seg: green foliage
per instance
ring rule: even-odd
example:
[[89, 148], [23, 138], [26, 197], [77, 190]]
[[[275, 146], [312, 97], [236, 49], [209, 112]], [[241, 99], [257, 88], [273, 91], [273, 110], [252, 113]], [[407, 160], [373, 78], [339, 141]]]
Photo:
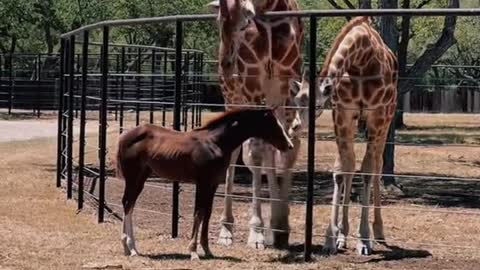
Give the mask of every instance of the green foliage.
[[[104, 20], [116, 19], [150, 17], [171, 15], [207, 13], [206, 5], [209, 0], [74, 0], [0, 0], [0, 52], [24, 52], [37, 53], [51, 51], [55, 52], [58, 48], [58, 38], [61, 33], [69, 31], [84, 25]], [[116, 28], [112, 33], [112, 41], [122, 43], [131, 43], [172, 47], [174, 42], [175, 24], [157, 24], [136, 27]], [[190, 22], [185, 24], [185, 47], [200, 49], [207, 52], [207, 58], [215, 59], [218, 46], [218, 30], [215, 22]], [[436, 17], [434, 18], [416, 18], [412, 20], [412, 31], [413, 35], [409, 48], [409, 63], [417, 58], [425, 48], [425, 45], [434, 41], [440, 33], [444, 18]], [[321, 18], [319, 22], [318, 37], [318, 60], [322, 60], [338, 32], [345, 23], [345, 18]], [[477, 52], [479, 40], [477, 24], [473, 24], [471, 20], [465, 19], [460, 19], [456, 34], [459, 46]], [[302, 10], [317, 9], [332, 9], [328, 1], [310, 0], [299, 0], [300, 6]], [[462, 7], [480, 7], [480, 0], [462, 0]], [[425, 8], [444, 7], [446, 1], [435, 1], [431, 1]], [[305, 28], [306, 37], [304, 52], [308, 52], [308, 23], [306, 19]], [[417, 6], [424, 0], [411, 0], [413, 8]], [[444, 57], [453, 57], [458, 56], [458, 52], [449, 52]], [[99, 41], [100, 33], [92, 33], [92, 39]], [[346, 7], [343, 1], [337, 1], [341, 6]], [[378, 1], [372, 1], [374, 7], [378, 6]], [[350, 1], [355, 4], [359, 1]]]

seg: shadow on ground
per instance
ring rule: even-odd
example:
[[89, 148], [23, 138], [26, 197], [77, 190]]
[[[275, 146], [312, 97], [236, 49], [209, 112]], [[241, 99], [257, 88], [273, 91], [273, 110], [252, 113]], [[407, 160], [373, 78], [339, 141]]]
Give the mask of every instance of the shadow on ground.
[[[191, 258], [189, 254], [173, 253], [165, 253], [161, 254], [152, 254], [142, 255], [142, 256], [155, 260], [181, 260], [190, 261]], [[200, 256], [201, 261], [202, 260], [222, 260], [234, 262], [243, 262], [243, 260], [241, 259], [229, 256], [217, 256], [211, 257], [205, 258], [207, 257]]]

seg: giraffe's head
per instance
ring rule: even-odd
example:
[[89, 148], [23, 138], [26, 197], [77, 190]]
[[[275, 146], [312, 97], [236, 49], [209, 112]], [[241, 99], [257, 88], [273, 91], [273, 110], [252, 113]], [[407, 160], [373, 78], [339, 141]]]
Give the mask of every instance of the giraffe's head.
[[216, 0], [209, 3], [208, 6], [214, 11], [212, 12], [218, 13], [218, 17], [221, 27], [224, 31], [228, 31], [232, 34], [236, 32], [245, 30], [255, 15], [255, 1], [249, 0]]
[[221, 40], [219, 51], [219, 58], [221, 70], [224, 76], [230, 76], [234, 73], [236, 54], [238, 44], [237, 40], [248, 26], [250, 25], [252, 20], [256, 15], [254, 2], [251, 0], [217, 0], [211, 2], [208, 4], [213, 11], [218, 14], [218, 18]]
[[[303, 77], [301, 82], [294, 80], [291, 83], [291, 89], [293, 93], [295, 106], [297, 107], [295, 118], [288, 133], [292, 136], [302, 131], [308, 124], [309, 89], [310, 87], [309, 77], [307, 73], [304, 73]], [[332, 94], [333, 90], [334, 80], [327, 76], [323, 76], [319, 75], [317, 79], [316, 96], [316, 119], [322, 114], [324, 109]]]

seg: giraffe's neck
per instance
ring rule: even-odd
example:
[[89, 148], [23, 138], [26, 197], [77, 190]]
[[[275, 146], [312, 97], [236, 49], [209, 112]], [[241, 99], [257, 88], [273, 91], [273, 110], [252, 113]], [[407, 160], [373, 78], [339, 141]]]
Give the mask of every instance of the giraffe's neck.
[[335, 85], [340, 79], [349, 69], [351, 65], [351, 61], [347, 60], [345, 55], [337, 51], [329, 62], [329, 64], [325, 66], [324, 70], [322, 70], [321, 75], [326, 77], [332, 80], [332, 84]]

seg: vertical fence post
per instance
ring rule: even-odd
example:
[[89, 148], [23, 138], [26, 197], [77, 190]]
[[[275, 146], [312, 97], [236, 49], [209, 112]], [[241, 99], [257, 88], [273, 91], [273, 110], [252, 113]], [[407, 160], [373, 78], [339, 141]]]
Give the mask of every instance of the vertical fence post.
[[120, 106], [119, 131], [120, 135], [123, 131], [124, 119], [124, 102], [123, 104], [124, 96], [125, 77], [126, 65], [126, 51], [125, 47], [122, 47], [121, 52], [121, 71], [120, 90], [120, 97], [121, 103], [120, 101]]
[[150, 117], [149, 121], [152, 125], [154, 122], [154, 106], [153, 101], [154, 101], [155, 81], [155, 76], [156, 62], [155, 64], [156, 58], [156, 52], [153, 48], [152, 50], [151, 61], [151, 82], [150, 97], [150, 101], [152, 102], [150, 105]]
[[[178, 20], [176, 22], [175, 60], [175, 83], [174, 104], [173, 125], [175, 130], [180, 130], [181, 105], [182, 85], [182, 71], [181, 67], [182, 57], [183, 33], [182, 21]], [[177, 181], [173, 185], [172, 200], [172, 238], [176, 238], [178, 235], [179, 206], [179, 185]]]
[[[162, 101], [165, 102], [166, 102], [166, 88], [167, 82], [168, 62], [168, 52], [166, 49], [164, 53], [163, 70], [163, 80], [162, 97]], [[166, 104], [164, 104], [162, 110], [162, 126], [165, 126], [166, 124]]]
[[142, 63], [141, 65], [142, 52], [140, 48], [138, 48], [137, 61], [137, 79], [136, 98], [136, 126], [138, 126], [140, 122], [140, 113], [141, 85], [141, 79], [140, 75], [142, 71]]
[[[81, 54], [77, 54], [76, 56], [77, 60], [76, 65], [75, 64], [76, 69], [75, 73], [80, 73]], [[75, 99], [74, 106], [75, 104], [75, 118], [78, 119], [79, 115], [79, 103], [78, 99]], [[75, 89], [74, 87], [75, 92], [73, 93], [78, 93], [79, 89], [79, 84], [80, 78], [78, 77], [76, 77], [74, 81], [75, 83]]]
[[[200, 63], [199, 72], [200, 76], [199, 77], [199, 81], [203, 83], [204, 82], [203, 77], [204, 57], [204, 53], [202, 53], [200, 59]], [[198, 110], [198, 121], [197, 119], [198, 126], [201, 126], [202, 124], [202, 113], [203, 105], [200, 105], [197, 110]], [[199, 92], [198, 101], [199, 102], [203, 101], [201, 99], [202, 96]]]
[[62, 156], [61, 163], [62, 173], [62, 177], [67, 177], [63, 174], [66, 168], [67, 138], [67, 132], [66, 134], [67, 126], [67, 122], [68, 116], [66, 115], [68, 103], [68, 97], [66, 94], [68, 90], [68, 79], [66, 75], [68, 74], [69, 61], [71, 61], [69, 58], [69, 49], [70, 43], [69, 39], [65, 39], [64, 56], [64, 74], [63, 83], [62, 88], [63, 86], [62, 99], [63, 104], [62, 111]]
[[67, 199], [72, 199], [73, 168], [73, 120], [74, 102], [74, 88], [75, 80], [74, 76], [75, 72], [74, 68], [75, 60], [75, 35], [70, 36], [70, 43], [68, 57], [70, 59], [68, 63], [69, 64], [68, 69], [69, 73], [68, 84], [68, 109], [67, 132]]
[[102, 76], [101, 81], [101, 95], [100, 118], [100, 145], [99, 152], [100, 150], [99, 171], [99, 198], [98, 221], [100, 223], [104, 221], [105, 195], [106, 166], [106, 147], [107, 125], [107, 111], [108, 83], [109, 55], [108, 57], [109, 49], [109, 27], [104, 25], [103, 30], [103, 40], [101, 60], [101, 72]]
[[63, 131], [63, 95], [64, 87], [63, 83], [64, 77], [64, 67], [65, 57], [64, 53], [65, 47], [65, 40], [61, 38], [60, 44], [61, 42], [60, 53], [60, 74], [58, 88], [58, 116], [57, 139], [57, 165], [56, 186], [61, 188], [62, 169], [63, 171], [62, 163], [63, 149], [62, 145], [63, 137], [62, 133]]
[[[115, 97], [118, 101], [119, 97], [119, 79], [118, 74], [120, 70], [120, 54], [116, 53], [116, 74], [117, 76], [115, 78]], [[119, 110], [118, 102], [115, 102], [115, 121], [119, 120], [118, 119], [118, 108]]]
[[14, 88], [15, 82], [14, 84], [13, 69], [13, 55], [14, 54], [10, 53], [9, 62], [9, 80], [10, 84], [8, 98], [8, 114], [10, 115], [12, 110], [13, 104], [13, 94]]
[[197, 100], [196, 98], [198, 86], [197, 88], [197, 69], [198, 63], [197, 52], [193, 52], [193, 64], [191, 76], [192, 76], [192, 85], [191, 90], [192, 88], [191, 103], [192, 101], [191, 110], [191, 129], [194, 129], [196, 124], [195, 117], [196, 119], [196, 106]]
[[308, 157], [307, 192], [306, 214], [305, 229], [305, 238], [304, 257], [305, 261], [311, 261], [312, 245], [313, 217], [313, 198], [314, 186], [315, 164], [315, 138], [316, 94], [316, 56], [317, 22], [317, 18], [314, 16], [310, 16], [310, 30], [309, 53], [309, 101], [308, 146]]
[[89, 31], [87, 30], [83, 32], [82, 63], [82, 79], [80, 113], [80, 123], [79, 146], [79, 165], [78, 188], [78, 209], [83, 209], [84, 182], [84, 178], [85, 144], [85, 135], [86, 113], [86, 90], [87, 86], [88, 64]]
[[[189, 52], [187, 51], [185, 55], [183, 66], [184, 74], [183, 79], [184, 81], [182, 95], [183, 97], [181, 98], [182, 104], [182, 122], [184, 126], [184, 131], [187, 131], [188, 127], [188, 108], [187, 101], [188, 103], [189, 88], [188, 90], [189, 84]], [[181, 64], [178, 68], [182, 71], [182, 66]]]
[[[38, 54], [37, 57], [36, 75], [36, 81], [40, 81], [41, 79], [41, 54]], [[41, 112], [40, 113], [41, 107], [41, 102], [38, 102], [37, 105], [37, 118], [40, 118]]]

